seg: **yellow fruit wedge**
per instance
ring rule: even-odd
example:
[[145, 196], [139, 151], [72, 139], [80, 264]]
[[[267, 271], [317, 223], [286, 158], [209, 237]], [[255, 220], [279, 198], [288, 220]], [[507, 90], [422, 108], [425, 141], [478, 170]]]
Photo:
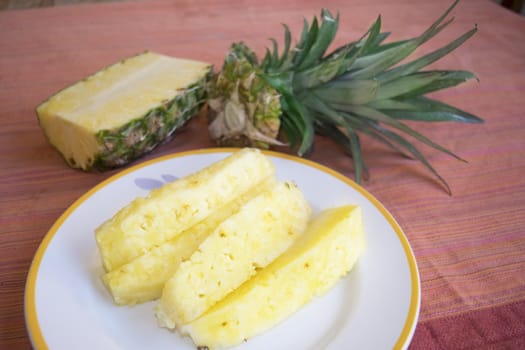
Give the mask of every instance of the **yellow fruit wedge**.
[[205, 87], [213, 67], [208, 63], [171, 57], [147, 51], [138, 55], [124, 59], [62, 90], [39, 105], [36, 110], [39, 122], [48, 140], [61, 154], [70, 167], [86, 170], [114, 168], [125, 164], [150, 151], [158, 145], [169, 140], [175, 131], [198, 112], [206, 99]]
[[192, 226], [207, 218], [228, 203], [259, 185], [270, 176], [275, 173], [275, 168], [269, 159], [261, 152], [255, 149], [245, 148], [197, 172], [151, 191], [147, 197], [139, 197], [123, 208], [111, 218], [98, 227], [95, 232], [96, 240], [105, 270], [109, 272], [125, 264], [142, 255], [152, 248], [174, 238]]
[[277, 183], [274, 175], [269, 178], [215, 212], [206, 219], [193, 226], [174, 238], [159, 246], [152, 249], [141, 256], [103, 276], [103, 280], [117, 305], [132, 305], [160, 298], [165, 283], [174, 273], [181, 262], [187, 260], [204, 240], [213, 232], [218, 225], [232, 215], [239, 211], [244, 204], [261, 193], [271, 188]]
[[300, 236], [293, 246], [267, 267], [261, 270], [252, 278], [214, 306], [199, 318], [180, 328], [181, 333], [189, 335], [197, 346], [204, 346], [211, 350], [234, 346], [278, 324], [316, 296], [321, 295], [329, 290], [343, 276], [351, 270], [365, 246], [360, 207], [346, 206], [326, 210], [313, 220], [304, 234]]
[[156, 315], [160, 325], [172, 329], [192, 321], [251, 277], [260, 269], [268, 265], [288, 248], [303, 232], [308, 222], [311, 212], [309, 205], [298, 187], [290, 182], [282, 182], [245, 204], [240, 211], [219, 225], [216, 229], [199, 247], [189, 260], [181, 264], [173, 276], [166, 283], [156, 311]]

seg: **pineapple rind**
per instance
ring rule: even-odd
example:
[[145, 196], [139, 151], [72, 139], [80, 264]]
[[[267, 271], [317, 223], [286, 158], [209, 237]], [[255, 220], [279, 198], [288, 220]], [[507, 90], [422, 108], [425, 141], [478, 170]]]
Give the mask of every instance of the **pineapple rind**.
[[135, 119], [115, 130], [101, 130], [96, 135], [101, 150], [94, 158], [92, 168], [99, 170], [114, 168], [126, 164], [151, 151], [159, 145], [170, 141], [173, 137], [175, 131], [184, 125], [195, 115], [199, 112], [206, 100], [206, 92], [205, 85], [210, 75], [206, 75], [205, 77], [187, 88], [172, 100], [158, 107], [151, 110], [142, 117]]
[[197, 346], [206, 346], [211, 350], [234, 346], [278, 324], [316, 296], [324, 294], [343, 276], [354, 266], [365, 245], [360, 208], [355, 206], [344, 206], [324, 211], [313, 220], [304, 234], [296, 241], [292, 247], [271, 264], [260, 271], [251, 279], [218, 303], [199, 318], [180, 328], [181, 333], [189, 335]]
[[271, 175], [246, 193], [236, 198], [206, 219], [193, 226], [173, 239], [147, 252], [143, 255], [120, 267], [104, 275], [103, 280], [117, 305], [132, 305], [157, 299], [161, 296], [164, 285], [177, 269], [181, 262], [187, 260], [198, 247], [213, 231], [221, 222], [237, 212], [248, 201], [276, 184], [276, 177]]
[[97, 228], [95, 234], [96, 240], [105, 270], [109, 272], [131, 261], [154, 247], [174, 238], [192, 226], [205, 219], [228, 203], [245, 193], [263, 180], [275, 173], [275, 168], [271, 161], [259, 150], [245, 148], [225, 158], [220, 160], [201, 170], [151, 191], [147, 197], [138, 197]]
[[156, 315], [161, 326], [172, 328], [192, 321], [251, 277], [260, 269], [268, 265], [287, 249], [303, 232], [308, 222], [311, 212], [310, 206], [297, 186], [290, 182], [281, 182], [271, 190], [267, 191], [245, 204], [240, 211], [220, 224], [216, 229], [199, 247], [189, 260], [181, 264], [173, 276], [166, 283], [156, 311]]
[[[36, 110], [39, 122], [48, 141], [58, 150], [69, 166], [86, 170], [103, 170], [124, 165], [147, 153], [160, 144], [170, 140], [175, 130], [183, 125], [200, 110], [206, 100], [206, 90], [205, 86], [211, 75], [212, 66], [207, 63], [173, 58], [148, 51], [126, 59], [105, 68], [66, 88], [50, 97], [39, 105]], [[174, 75], [171, 81], [165, 77]]]

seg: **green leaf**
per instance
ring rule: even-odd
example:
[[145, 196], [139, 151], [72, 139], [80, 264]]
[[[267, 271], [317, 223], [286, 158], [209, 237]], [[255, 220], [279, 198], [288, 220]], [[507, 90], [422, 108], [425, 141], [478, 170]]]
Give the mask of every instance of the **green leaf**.
[[352, 71], [344, 75], [344, 79], [350, 80], [351, 79], [366, 79], [374, 77], [388, 68], [399, 62], [411, 54], [418, 46], [416, 40], [410, 40], [400, 45], [395, 46], [383, 51], [369, 55], [359, 57], [350, 68]]
[[417, 111], [420, 109], [409, 102], [411, 101], [409, 100], [406, 101], [397, 99], [383, 99], [379, 100], [375, 100], [370, 102], [366, 104], [367, 106], [377, 110], [396, 110], [413, 111]]
[[290, 95], [282, 95], [281, 102], [283, 109], [287, 111], [287, 114], [282, 116], [282, 119], [288, 118], [293, 124], [300, 135], [300, 144], [297, 152], [299, 156], [303, 156], [311, 150], [314, 138], [314, 130], [312, 116], [297, 99]]
[[292, 83], [294, 76], [293, 72], [287, 71], [283, 72], [272, 72], [264, 74], [260, 74], [261, 78], [263, 79], [271, 86], [282, 94], [293, 95]]
[[[314, 17], [311, 25], [308, 30], [308, 24], [305, 20], [306, 31], [306, 35], [301, 37], [301, 42], [296, 46], [295, 51], [296, 53], [294, 57], [293, 64], [296, 69], [301, 65], [308, 55], [312, 46], [315, 42], [318, 36], [319, 28], [317, 17]], [[304, 27], [303, 29], [303, 36], [304, 34]]]
[[343, 117], [334, 109], [332, 108], [315, 94], [311, 92], [306, 91], [299, 97], [306, 107], [311, 109], [322, 115], [326, 118], [329, 118], [334, 124], [339, 125], [344, 125], [345, 121]]
[[383, 44], [382, 46], [382, 42], [391, 34], [388, 32], [380, 32], [374, 39], [367, 47], [365, 51], [362, 52], [363, 55], [367, 55], [381, 51], [385, 48], [387, 48], [392, 45], [397, 44], [401, 44], [401, 42], [395, 42], [388, 44]]
[[337, 81], [323, 85], [316, 89], [312, 90], [318, 97], [325, 101], [330, 103], [351, 104], [364, 104], [375, 99], [379, 86], [378, 81], [374, 80], [353, 80], [349, 81]]
[[269, 49], [267, 47], [265, 51], [265, 56], [264, 56], [262, 61], [261, 64], [262, 66], [271, 68], [272, 66], [272, 55]]
[[354, 162], [354, 168], [356, 180], [357, 183], [361, 183], [361, 179], [363, 171], [364, 166], [364, 162], [362, 157], [361, 150], [360, 141], [358, 136], [355, 131], [351, 127], [347, 125], [346, 128], [349, 137], [352, 154]]
[[444, 121], [468, 123], [481, 123], [485, 122], [481, 118], [450, 105], [421, 96], [397, 101], [404, 105], [410, 105], [413, 110], [402, 110], [391, 108], [392, 106], [383, 105], [382, 112], [389, 115], [394, 118], [400, 119], [431, 122]]
[[411, 153], [416, 158], [426, 166], [438, 179], [445, 187], [449, 195], [451, 195], [451, 190], [448, 184], [445, 180], [437, 171], [420, 151], [413, 145], [403, 137], [389, 130], [384, 128], [377, 124], [370, 124], [380, 133]]
[[477, 30], [475, 27], [447, 45], [415, 60], [400, 66], [398, 66], [378, 75], [376, 78], [383, 82], [388, 82], [400, 76], [406, 75], [415, 72], [445, 56], [468, 40]]
[[398, 40], [400, 41], [391, 42], [380, 45], [375, 45], [370, 47], [364, 54], [366, 55], [370, 55], [382, 52], [404, 44], [410, 40]]
[[420, 44], [424, 44], [423, 43], [429, 40], [447, 26], [454, 20], [452, 19], [442, 24], [443, 21], [450, 13], [455, 7], [458, 4], [459, 0], [456, 0], [423, 34], [419, 37]]
[[385, 84], [381, 84], [378, 90], [376, 98], [378, 100], [391, 98], [405, 95], [410, 96], [414, 96], [415, 92], [426, 92], [435, 91], [448, 86], [449, 82], [465, 81], [474, 77], [472, 73], [464, 71], [425, 71], [421, 72], [417, 72], [404, 76], [402, 76]]
[[332, 15], [327, 9], [323, 9], [321, 14], [322, 18], [322, 23], [320, 27], [316, 37], [307, 55], [298, 67], [298, 71], [304, 70], [314, 64], [323, 57], [327, 49], [332, 42], [334, 38], [338, 28], [339, 18], [338, 14], [336, 19]]
[[381, 16], [378, 16], [376, 20], [372, 25], [367, 32], [356, 44], [356, 50], [352, 50], [348, 55], [348, 61], [347, 66], [348, 66], [347, 70], [353, 69], [356, 62], [361, 56], [365, 52], [375, 45], [381, 33]]
[[278, 44], [276, 40], [272, 38], [270, 38], [270, 42], [271, 40], [272, 42], [273, 47], [270, 62], [270, 66], [274, 69], [278, 68], [279, 58], [278, 48]]
[[335, 108], [372, 120], [388, 125], [405, 133], [433, 148], [449, 155], [459, 160], [466, 161], [444, 147], [432, 141], [425, 136], [409, 127], [405, 124], [381, 112], [365, 106], [359, 105], [339, 105]]
[[288, 57], [291, 44], [291, 33], [289, 27], [285, 24], [283, 24], [284, 29], [285, 33], [285, 44], [283, 52], [281, 58], [280, 58], [278, 66], [285, 69], [287, 68]]
[[423, 34], [416, 38], [406, 40], [401, 43], [389, 44], [391, 45], [388, 49], [379, 51], [379, 52], [361, 57], [357, 60], [351, 68], [354, 70], [348, 74], [347, 78], [352, 79], [361, 79], [373, 77], [381, 73], [390, 67], [398, 63], [410, 55], [416, 48], [436, 35], [449, 24], [453, 20], [443, 23], [441, 23], [456, 5], [458, 1], [456, 0]]
[[304, 121], [304, 126], [302, 138], [301, 142], [297, 151], [298, 155], [303, 156], [310, 152], [312, 148], [314, 141], [315, 130], [313, 124], [313, 120], [312, 116], [309, 111], [305, 108], [299, 103], [297, 107], [296, 107], [300, 112]]
[[381, 142], [407, 158], [413, 158], [409, 155], [398, 146], [394, 143], [393, 143], [386, 137], [381, 133], [376, 130], [375, 126], [380, 125], [377, 122], [359, 117], [348, 113], [340, 112], [341, 115], [352, 125], [361, 132]]
[[458, 85], [467, 81], [471, 79], [476, 79], [476, 76], [470, 72], [466, 71], [442, 71], [443, 73], [435, 80], [429, 84], [420, 86], [411, 90], [400, 93], [395, 96], [398, 98], [405, 98], [421, 96], [429, 93]]
[[[286, 138], [289, 143], [290, 147], [294, 148], [298, 144], [302, 138], [300, 129], [294, 122], [293, 118], [287, 116], [286, 114], [281, 117], [281, 126]], [[280, 104], [284, 105], [283, 103]]]
[[305, 89], [311, 88], [332, 80], [343, 71], [347, 68], [346, 52], [343, 51], [327, 59], [325, 59], [318, 64], [308, 69], [302, 71], [295, 74], [293, 85], [295, 90], [298, 91]]
[[[316, 121], [315, 125], [317, 132], [333, 140], [337, 143], [341, 145], [354, 160], [354, 172], [357, 183], [361, 183], [362, 178], [369, 179], [369, 173], [363, 158], [358, 137], [357, 139], [357, 148], [352, 144], [356, 144], [356, 141], [352, 142], [350, 137], [335, 126], [329, 121], [324, 121], [322, 116], [316, 116], [315, 121]], [[348, 130], [353, 130], [349, 123], [342, 127], [348, 132]], [[357, 133], [353, 132], [357, 138]]]
[[381, 36], [380, 29], [381, 31], [381, 17], [379, 16], [369, 29], [358, 41], [349, 43], [338, 48], [328, 55], [326, 59], [330, 59], [334, 56], [340, 54], [341, 52], [345, 52], [345, 57], [344, 62], [341, 67], [342, 69], [338, 72], [338, 76], [350, 70], [355, 61], [361, 56], [363, 52], [367, 50], [377, 42]]

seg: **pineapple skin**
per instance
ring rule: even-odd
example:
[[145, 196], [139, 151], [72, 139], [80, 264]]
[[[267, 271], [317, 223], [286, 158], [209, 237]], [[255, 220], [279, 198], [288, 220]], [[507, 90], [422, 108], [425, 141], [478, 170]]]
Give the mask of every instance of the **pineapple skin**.
[[193, 253], [198, 247], [213, 231], [220, 223], [240, 210], [244, 204], [264, 191], [273, 187], [276, 183], [276, 177], [271, 175], [246, 193], [230, 202], [206, 219], [198, 223], [171, 240], [159, 246], [153, 248], [145, 254], [118, 268], [105, 274], [102, 279], [117, 305], [132, 305], [158, 299], [167, 280], [174, 274], [181, 262], [190, 258]]
[[154, 247], [176, 237], [189, 228], [208, 217], [228, 203], [258, 185], [263, 180], [275, 173], [275, 166], [260, 150], [245, 148], [194, 173], [151, 191], [147, 197], [138, 197], [95, 230], [95, 237], [106, 272], [112, 271], [142, 255]]
[[[175, 131], [183, 126], [200, 111], [206, 100], [206, 94], [205, 85], [208, 80], [208, 73], [204, 78], [189, 86], [179, 95], [156, 108], [152, 109], [143, 116], [133, 120], [117, 129], [99, 131], [96, 135], [101, 150], [94, 158], [92, 168], [98, 170], [106, 170], [122, 166], [148, 153], [161, 144], [169, 142], [173, 139]], [[67, 163], [75, 168], [75, 164]]]
[[155, 309], [159, 325], [172, 329], [192, 321], [201, 315], [212, 306], [238, 287], [262, 268], [268, 265], [287, 249], [304, 231], [311, 215], [311, 208], [298, 187], [290, 182], [281, 182], [271, 190], [267, 191], [245, 204], [240, 211], [219, 225], [216, 229], [199, 247], [189, 260], [181, 264], [176, 272], [166, 283], [159, 303]]
[[[80, 122], [63, 117], [69, 113], [73, 113], [95, 95], [82, 96], [81, 92], [84, 86], [91, 86], [87, 90], [106, 84], [109, 80], [108, 76], [146, 56], [151, 56], [172, 59], [162, 55], [147, 51], [141, 54], [122, 60], [95, 73], [55, 94], [37, 106], [36, 111], [39, 123], [51, 145], [56, 148], [70, 167], [88, 171], [97, 170], [101, 171], [122, 166], [153, 150], [157, 146], [171, 140], [175, 131], [188, 122], [202, 107], [206, 100], [206, 85], [212, 74], [212, 65], [202, 62], [176, 59], [186, 65], [188, 69], [196, 70], [193, 76], [198, 78], [185, 79], [190, 83], [184, 86], [172, 86], [166, 94], [166, 99], [162, 101], [148, 101], [144, 102], [147, 109], [137, 113], [130, 111], [122, 112], [118, 123], [92, 128]], [[130, 76], [123, 75], [117, 78], [113, 75], [113, 84], [127, 90], [131, 84], [123, 84]], [[138, 90], [129, 99], [141, 99], [143, 91]], [[181, 71], [181, 75], [190, 74]], [[95, 100], [90, 104], [96, 104]]]
[[292, 247], [271, 264], [260, 271], [251, 279], [221, 301], [199, 318], [180, 328], [181, 333], [189, 335], [197, 346], [207, 346], [210, 350], [221, 349], [237, 345], [246, 340], [269, 329], [285, 319], [313, 298], [322, 295], [335, 285], [338, 280], [352, 269], [365, 246], [365, 239], [362, 225], [361, 208], [353, 206], [346, 206], [326, 210], [313, 220], [304, 234], [296, 241]]

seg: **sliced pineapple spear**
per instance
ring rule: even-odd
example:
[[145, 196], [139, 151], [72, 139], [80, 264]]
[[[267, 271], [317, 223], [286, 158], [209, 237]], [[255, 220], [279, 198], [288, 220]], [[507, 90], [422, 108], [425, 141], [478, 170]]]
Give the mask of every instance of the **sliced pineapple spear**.
[[120, 267], [104, 275], [103, 280], [117, 305], [131, 305], [157, 299], [161, 296], [163, 288], [166, 282], [174, 273], [182, 261], [189, 259], [198, 246], [208, 237], [219, 224], [238, 211], [244, 204], [264, 191], [270, 189], [276, 184], [275, 176], [270, 176], [252, 189], [227, 204], [204, 220], [193, 226], [171, 240], [150, 250], [143, 255]]
[[351, 270], [364, 248], [365, 244], [360, 208], [355, 206], [344, 206], [326, 210], [313, 220], [307, 229], [288, 250], [271, 264], [258, 272], [255, 276], [218, 303], [199, 318], [180, 328], [181, 333], [190, 335], [195, 344], [212, 350], [236, 345], [272, 327], [286, 318], [313, 298], [326, 292], [344, 275]]
[[123, 165], [137, 158], [171, 137], [174, 131], [196, 114], [204, 103], [206, 98], [205, 85], [211, 73], [211, 65], [203, 62], [173, 58], [148, 51], [121, 61], [98, 72], [55, 94], [38, 106], [36, 110], [39, 122], [48, 140], [61, 154], [71, 167], [87, 170], [112, 168]]
[[186, 230], [207, 218], [228, 203], [259, 185], [269, 177], [275, 175], [275, 169], [270, 160], [259, 151], [254, 149], [243, 149], [195, 173], [151, 191], [147, 197], [139, 197], [123, 208], [116, 214], [96, 229], [95, 236], [104, 267], [107, 272], [114, 270], [140, 256], [152, 248], [174, 238]]
[[167, 281], [156, 309], [156, 314], [160, 325], [172, 329], [192, 321], [201, 315], [208, 309], [238, 287], [252, 276], [260, 269], [268, 265], [288, 248], [303, 232], [309, 220], [311, 209], [305, 198], [296, 185], [290, 182], [282, 182], [245, 204], [240, 211], [221, 223], [215, 230], [199, 247], [189, 260], [181, 263], [173, 276]]

